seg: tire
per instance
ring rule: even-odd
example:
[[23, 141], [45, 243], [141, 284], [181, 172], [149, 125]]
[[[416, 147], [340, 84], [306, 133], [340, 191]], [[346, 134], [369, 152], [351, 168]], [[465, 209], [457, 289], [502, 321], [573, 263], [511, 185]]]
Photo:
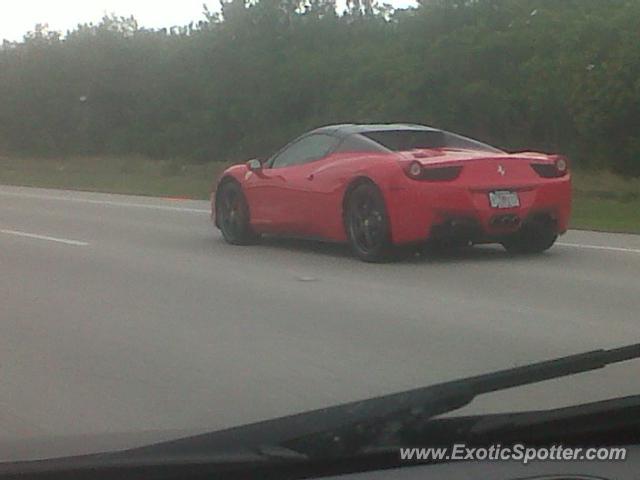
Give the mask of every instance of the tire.
[[548, 223], [536, 222], [532, 222], [523, 225], [522, 227], [514, 236], [507, 239], [502, 242], [503, 247], [510, 253], [519, 254], [535, 254], [544, 252], [553, 246], [558, 236], [554, 229]]
[[391, 241], [390, 227], [384, 199], [380, 191], [374, 183], [366, 182], [356, 186], [349, 192], [345, 203], [344, 222], [349, 244], [354, 254], [363, 261], [370, 262], [381, 262], [390, 260], [394, 251]]
[[219, 192], [216, 196], [216, 202], [215, 206], [217, 223], [226, 242], [235, 245], [247, 245], [252, 244], [259, 240], [259, 236], [252, 229], [249, 222], [250, 217], [248, 204], [240, 186], [235, 181], [229, 181], [222, 184]]

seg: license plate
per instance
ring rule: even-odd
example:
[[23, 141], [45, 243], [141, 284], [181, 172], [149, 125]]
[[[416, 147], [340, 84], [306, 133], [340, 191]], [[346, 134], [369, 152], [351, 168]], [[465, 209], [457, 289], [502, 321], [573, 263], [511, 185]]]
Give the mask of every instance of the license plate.
[[520, 205], [518, 194], [516, 192], [508, 191], [494, 191], [489, 193], [489, 198], [490, 204], [492, 208], [510, 208], [519, 207]]

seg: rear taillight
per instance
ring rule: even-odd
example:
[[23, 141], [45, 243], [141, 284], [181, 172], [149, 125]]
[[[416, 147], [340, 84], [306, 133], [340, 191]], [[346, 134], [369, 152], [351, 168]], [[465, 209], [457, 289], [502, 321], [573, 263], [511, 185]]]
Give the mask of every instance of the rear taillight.
[[423, 167], [419, 162], [411, 162], [405, 169], [406, 175], [415, 180], [438, 181], [448, 181], [456, 179], [460, 174], [462, 170], [462, 166], [457, 165], [455, 166]]
[[421, 164], [416, 161], [414, 161], [407, 165], [406, 171], [407, 175], [412, 178], [417, 179], [421, 177], [423, 169]]
[[559, 157], [561, 158], [556, 159], [555, 164], [556, 170], [562, 175], [563, 175], [567, 172], [568, 168], [568, 164], [565, 158]]
[[557, 157], [553, 163], [532, 163], [531, 166], [536, 173], [541, 177], [546, 178], [555, 178], [564, 176], [568, 171], [568, 163], [566, 158], [562, 157]]

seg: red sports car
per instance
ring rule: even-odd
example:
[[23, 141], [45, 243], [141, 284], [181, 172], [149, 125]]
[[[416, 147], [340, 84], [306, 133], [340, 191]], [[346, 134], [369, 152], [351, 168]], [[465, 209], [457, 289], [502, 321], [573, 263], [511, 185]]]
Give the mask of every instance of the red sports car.
[[263, 234], [318, 238], [339, 242], [348, 242], [356, 255], [365, 261], [379, 261], [389, 257], [396, 247], [431, 241], [467, 244], [500, 243], [510, 252], [532, 253], [541, 252], [551, 247], [558, 236], [567, 230], [571, 206], [571, 187], [567, 160], [562, 156], [530, 152], [508, 153], [480, 142], [445, 131], [425, 126], [409, 124], [385, 124], [367, 125], [345, 124], [318, 128], [295, 139], [266, 161], [253, 160], [228, 168], [222, 175], [212, 196], [212, 216], [227, 242], [234, 244], [252, 244]]

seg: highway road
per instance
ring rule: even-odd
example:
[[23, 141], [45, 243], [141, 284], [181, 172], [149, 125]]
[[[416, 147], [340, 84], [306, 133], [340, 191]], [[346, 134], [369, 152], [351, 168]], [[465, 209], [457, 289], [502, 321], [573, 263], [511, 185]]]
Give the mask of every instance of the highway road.
[[[571, 231], [549, 253], [530, 257], [509, 256], [499, 247], [485, 246], [447, 254], [419, 256], [394, 264], [365, 264], [351, 257], [345, 246], [271, 239], [255, 247], [229, 247], [210, 223], [207, 202], [190, 201], [0, 186], [0, 441], [74, 435], [138, 431], [211, 430], [579, 352], [640, 342], [640, 236]], [[639, 393], [640, 362], [628, 362], [608, 369], [479, 398], [463, 412], [550, 407]]]

